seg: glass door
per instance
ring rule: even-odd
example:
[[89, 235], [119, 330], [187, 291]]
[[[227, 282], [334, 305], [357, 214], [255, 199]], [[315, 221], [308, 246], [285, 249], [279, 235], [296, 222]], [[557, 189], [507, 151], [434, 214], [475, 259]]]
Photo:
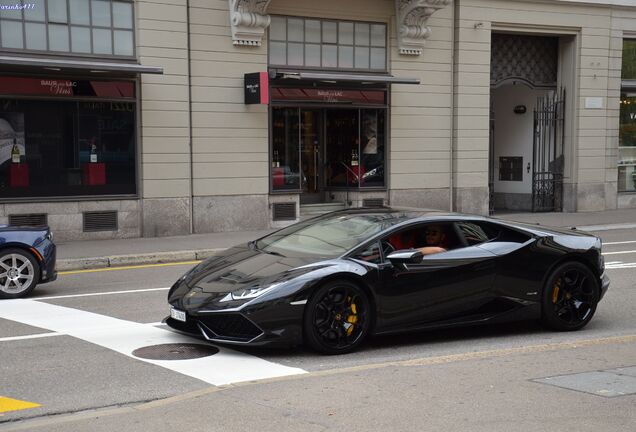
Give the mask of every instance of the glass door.
[[300, 116], [301, 120], [300, 137], [301, 170], [302, 192], [300, 199], [301, 204], [319, 203], [324, 201], [324, 170], [323, 155], [324, 155], [322, 134], [323, 128], [323, 120], [322, 110], [314, 109], [301, 109]]

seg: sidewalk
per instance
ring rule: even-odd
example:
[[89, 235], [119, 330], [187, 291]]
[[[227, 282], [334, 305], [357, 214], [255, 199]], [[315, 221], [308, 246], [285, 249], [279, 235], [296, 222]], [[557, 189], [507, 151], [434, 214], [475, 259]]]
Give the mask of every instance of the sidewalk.
[[[264, 236], [273, 230], [261, 230], [187, 235], [171, 237], [141, 238], [61, 242], [58, 243], [57, 270], [62, 271], [172, 262], [201, 260], [230, 247]], [[579, 229], [591, 231], [600, 231], [608, 229], [636, 228], [636, 209], [622, 209], [598, 212], [564, 213], [497, 213], [495, 218], [560, 227], [570, 227], [575, 226]]]

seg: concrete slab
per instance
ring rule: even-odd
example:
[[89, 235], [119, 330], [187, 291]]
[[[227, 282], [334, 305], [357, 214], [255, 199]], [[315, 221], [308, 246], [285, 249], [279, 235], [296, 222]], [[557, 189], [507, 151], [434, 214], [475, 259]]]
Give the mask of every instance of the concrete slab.
[[624, 375], [608, 371], [596, 371], [576, 374], [556, 376], [533, 380], [539, 383], [547, 384], [568, 389], [592, 394], [604, 397], [615, 397], [636, 394], [636, 376]]

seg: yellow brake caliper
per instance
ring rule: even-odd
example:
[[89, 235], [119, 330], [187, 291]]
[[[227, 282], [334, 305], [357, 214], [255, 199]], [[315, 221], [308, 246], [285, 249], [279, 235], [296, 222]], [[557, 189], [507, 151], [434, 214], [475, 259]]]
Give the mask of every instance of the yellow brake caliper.
[[[350, 305], [350, 308], [351, 312], [348, 316], [346, 320], [347, 322], [345, 325], [347, 337], [351, 335], [358, 321], [356, 304], [352, 302]], [[349, 301], [353, 300], [350, 297]]]
[[553, 304], [556, 304], [557, 302], [560, 289], [561, 285], [561, 279], [559, 278], [555, 283], [553, 287], [552, 300]]

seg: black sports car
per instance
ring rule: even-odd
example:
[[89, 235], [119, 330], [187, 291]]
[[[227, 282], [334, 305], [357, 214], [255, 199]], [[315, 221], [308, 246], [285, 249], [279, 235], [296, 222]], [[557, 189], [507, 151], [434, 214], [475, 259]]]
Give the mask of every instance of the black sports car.
[[0, 225], [0, 299], [24, 297], [31, 293], [38, 283], [50, 282], [58, 278], [55, 270], [56, 256], [56, 247], [52, 239], [52, 235], [48, 227], [23, 227]]
[[[548, 327], [557, 330], [578, 330], [589, 322], [609, 285], [601, 252], [601, 239], [575, 230], [561, 230], [504, 221], [485, 217], [394, 208], [367, 209], [335, 212], [296, 224], [244, 245], [234, 247], [199, 264], [178, 280], [169, 291], [170, 316], [165, 320], [172, 329], [202, 337], [213, 342], [247, 345], [283, 344], [292, 345], [304, 342], [315, 350], [332, 354], [353, 351], [370, 335], [465, 325], [540, 318]], [[444, 251], [424, 256], [418, 248], [425, 245], [425, 233], [432, 228], [444, 234]]]

